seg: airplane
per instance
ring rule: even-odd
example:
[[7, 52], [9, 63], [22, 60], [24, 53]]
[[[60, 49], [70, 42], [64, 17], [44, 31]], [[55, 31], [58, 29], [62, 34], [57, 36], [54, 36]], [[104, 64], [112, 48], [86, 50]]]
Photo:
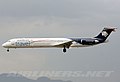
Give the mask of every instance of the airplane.
[[111, 33], [111, 32], [116, 30], [118, 28], [111, 27], [107, 27], [109, 28], [104, 28], [100, 34], [92, 38], [19, 38], [11, 39], [8, 41], [2, 44], [3, 47], [6, 48], [7, 48], [7, 52], [9, 52], [9, 49], [12, 48], [49, 48], [53, 47], [58, 48], [63, 48], [63, 50], [64, 54], [67, 50], [68, 49], [71, 47], [86, 47], [93, 46], [99, 44], [108, 42], [106, 40]]

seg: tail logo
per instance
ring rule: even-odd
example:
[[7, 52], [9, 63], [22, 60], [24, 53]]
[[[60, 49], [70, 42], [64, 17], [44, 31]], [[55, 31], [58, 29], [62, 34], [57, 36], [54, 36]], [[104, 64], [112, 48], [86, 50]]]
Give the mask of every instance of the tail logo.
[[102, 36], [107, 37], [108, 35], [109, 34], [105, 31], [103, 31], [102, 34]]

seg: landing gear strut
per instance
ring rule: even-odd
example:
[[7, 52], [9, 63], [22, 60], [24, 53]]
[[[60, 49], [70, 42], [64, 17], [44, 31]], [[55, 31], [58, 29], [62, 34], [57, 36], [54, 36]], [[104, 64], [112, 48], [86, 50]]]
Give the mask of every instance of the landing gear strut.
[[9, 52], [9, 49], [7, 49], [7, 52]]
[[65, 45], [63, 51], [65, 54], [66, 50]]

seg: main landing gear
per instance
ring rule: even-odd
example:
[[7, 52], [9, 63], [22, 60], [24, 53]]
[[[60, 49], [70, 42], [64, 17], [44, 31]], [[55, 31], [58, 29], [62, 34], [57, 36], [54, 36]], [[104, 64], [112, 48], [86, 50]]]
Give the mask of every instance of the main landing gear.
[[66, 47], [64, 46], [63, 51], [65, 54], [66, 50]]

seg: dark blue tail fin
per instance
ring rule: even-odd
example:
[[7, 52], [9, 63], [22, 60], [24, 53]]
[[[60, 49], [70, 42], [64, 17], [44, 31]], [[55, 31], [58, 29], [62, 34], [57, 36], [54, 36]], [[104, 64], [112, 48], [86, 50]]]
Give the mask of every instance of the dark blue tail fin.
[[113, 30], [114, 32], [116, 28], [104, 28], [101, 33], [97, 36], [94, 38], [98, 38], [103, 40], [104, 42], [106, 40], [109, 35], [110, 35]]

